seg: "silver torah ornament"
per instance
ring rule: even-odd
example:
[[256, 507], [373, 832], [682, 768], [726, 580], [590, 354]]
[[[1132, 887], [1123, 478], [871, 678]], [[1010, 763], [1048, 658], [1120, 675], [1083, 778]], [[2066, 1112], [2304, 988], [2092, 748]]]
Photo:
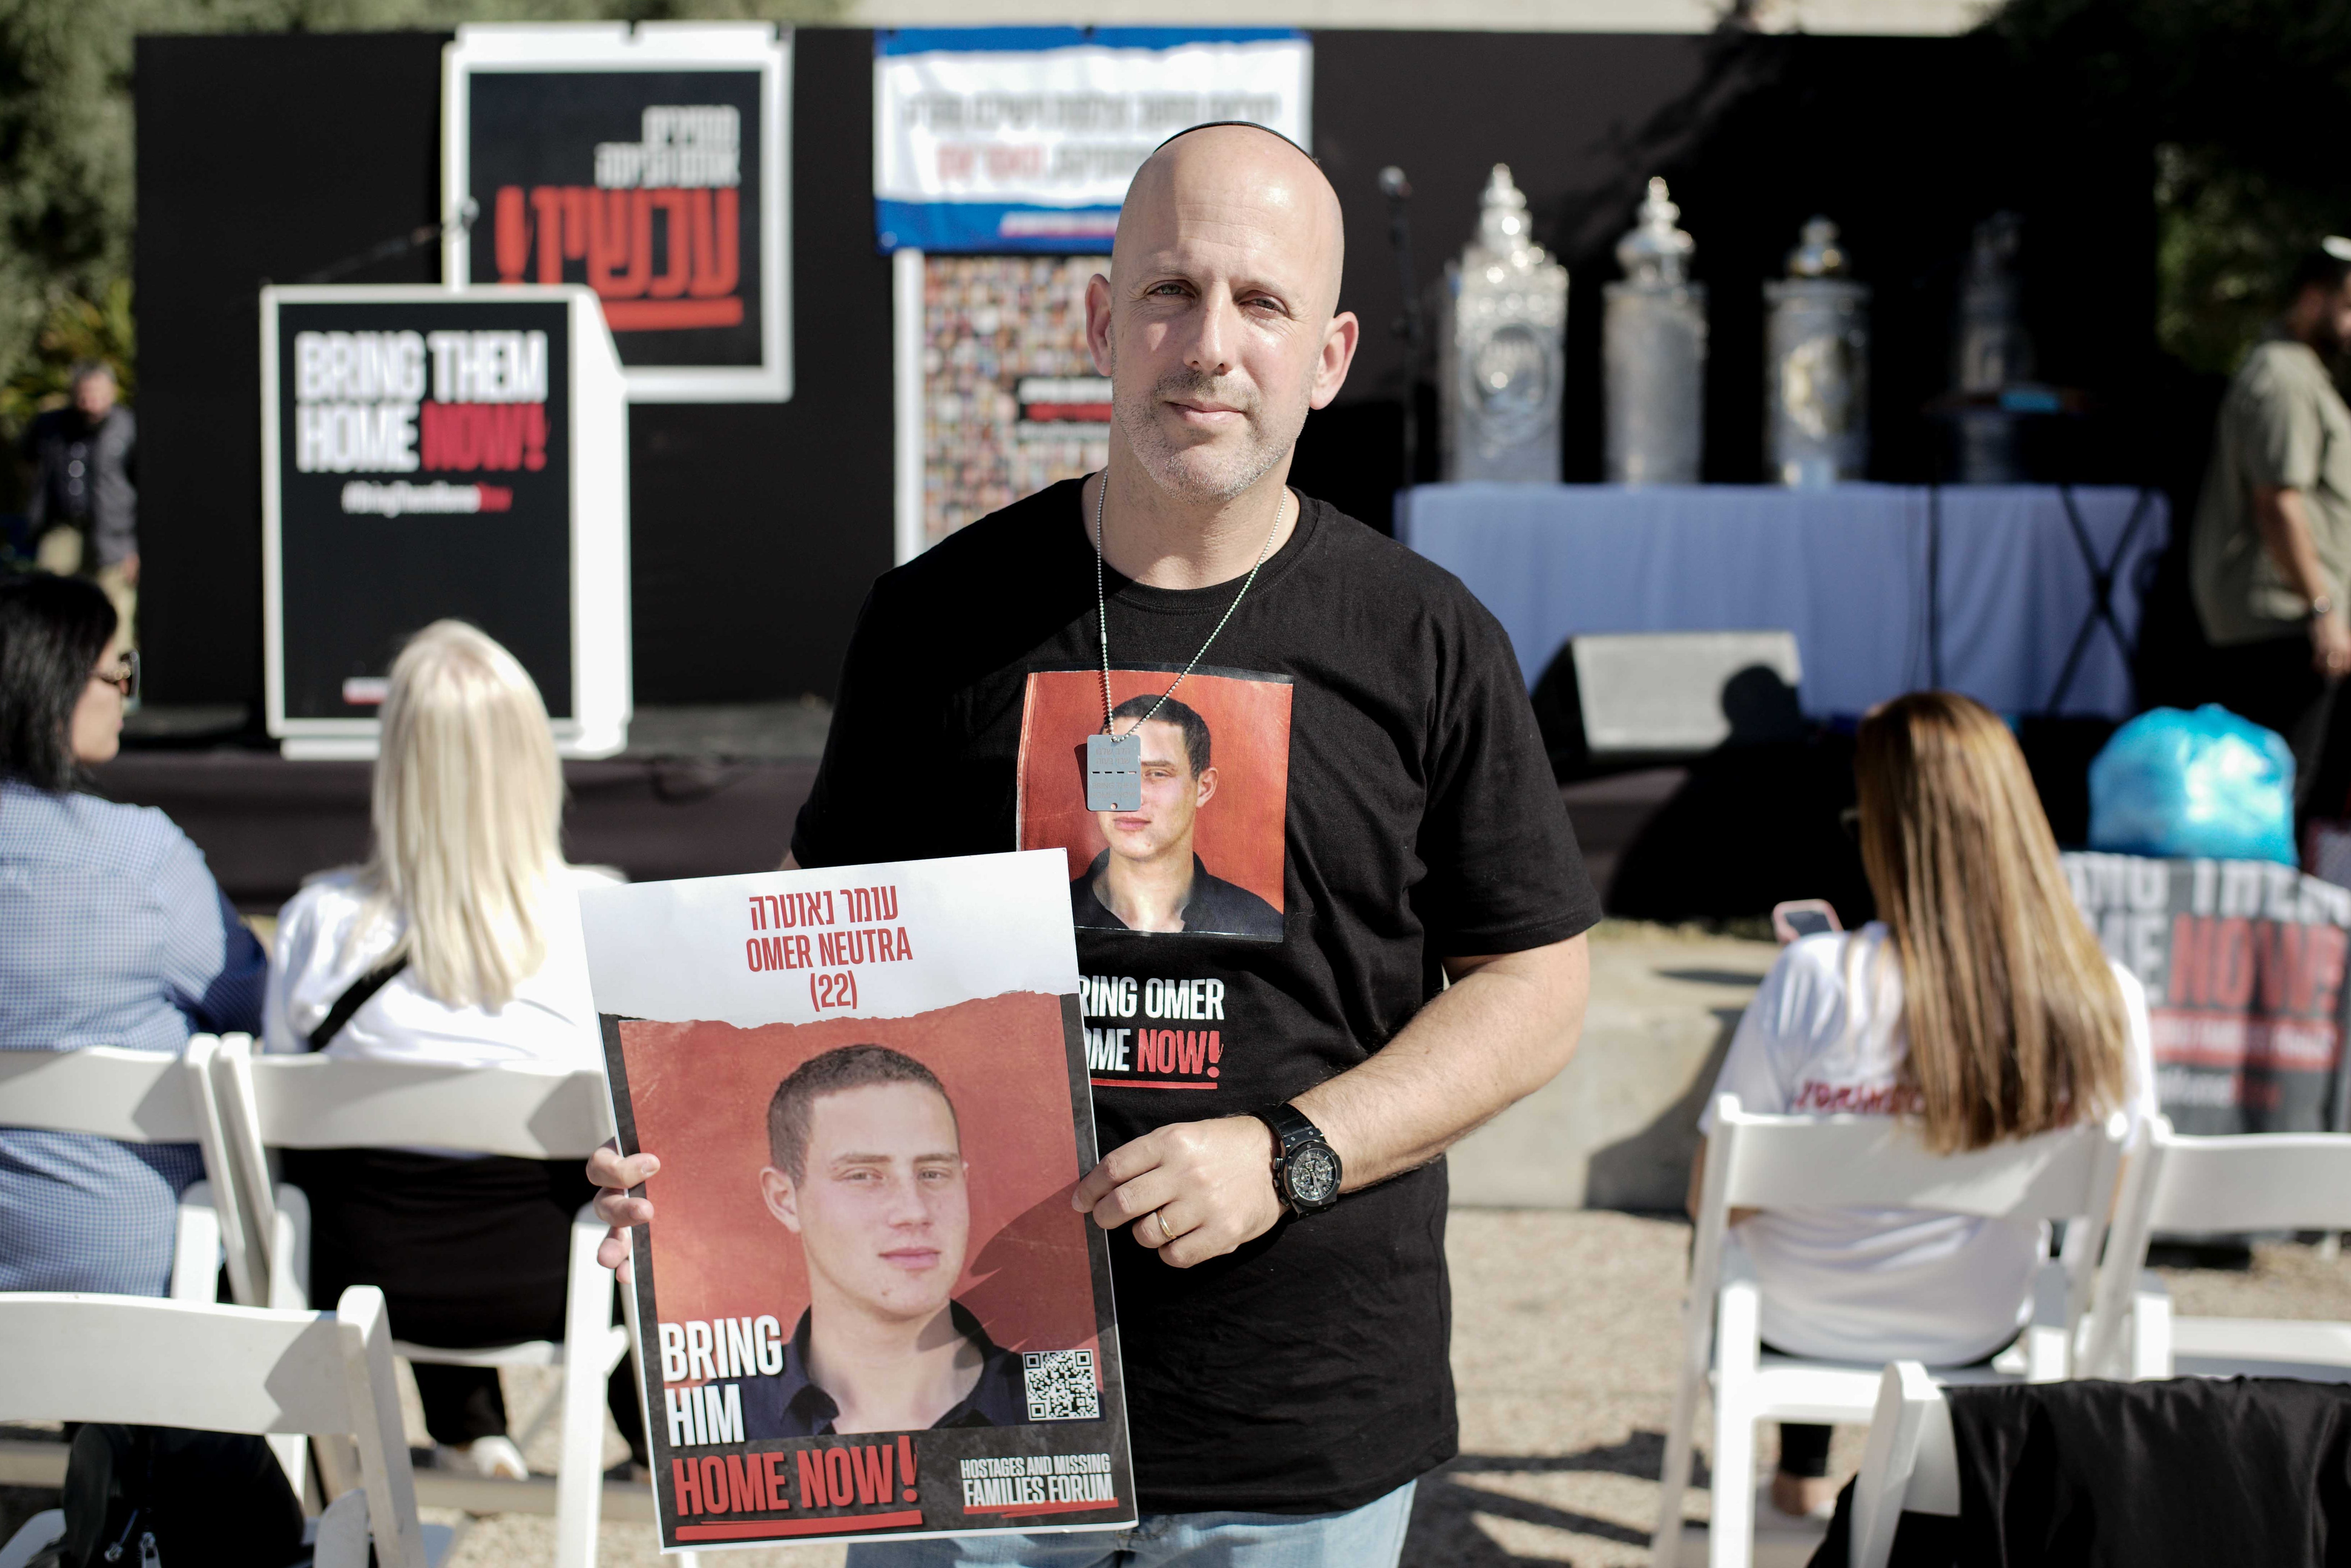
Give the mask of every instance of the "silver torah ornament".
[[1799, 245], [1787, 257], [1787, 277], [1762, 285], [1766, 306], [1766, 450], [1771, 477], [1790, 487], [1820, 487], [1865, 477], [1867, 462], [1868, 288], [1846, 276], [1850, 265], [1834, 223], [1818, 215], [1802, 225]]
[[1604, 286], [1604, 363], [1605, 381], [1605, 478], [1625, 484], [1698, 483], [1703, 443], [1703, 389], [1707, 338], [1705, 287], [1687, 277], [1695, 242], [1676, 225], [1681, 211], [1670, 201], [1665, 180], [1651, 178], [1636, 225], [1615, 246], [1625, 278]]
[[1438, 371], [1442, 477], [1448, 481], [1560, 482], [1561, 474], [1560, 416], [1564, 362], [1563, 339], [1569, 283], [1568, 272], [1532, 239], [1528, 204], [1505, 165], [1496, 164], [1482, 194], [1478, 231], [1458, 262], [1448, 262], [1439, 296]]
[[2018, 448], [2019, 410], [2011, 405], [2010, 390], [2032, 381], [2032, 346], [2023, 326], [2017, 262], [2022, 242], [2022, 220], [2013, 213], [2001, 211], [1976, 226], [1959, 290], [1954, 336], [1955, 476], [1959, 483], [2017, 483], [2025, 477]]

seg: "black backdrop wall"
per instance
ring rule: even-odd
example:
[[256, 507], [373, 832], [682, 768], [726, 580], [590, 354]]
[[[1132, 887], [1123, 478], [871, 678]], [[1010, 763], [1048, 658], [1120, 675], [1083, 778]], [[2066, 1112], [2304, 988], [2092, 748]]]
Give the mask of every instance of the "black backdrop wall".
[[[1940, 449], [1920, 408], [1948, 383], [1954, 287], [1973, 223], [2002, 206], [2025, 216], [2025, 304], [2046, 380], [2089, 389], [2102, 411], [2040, 451], [2048, 477], [2166, 481], [2172, 453], [2200, 451], [2205, 430], [2182, 430], [2152, 344], [2154, 233], [2147, 143], [2021, 95], [1991, 40], [1323, 32], [1316, 36], [1315, 143], [1348, 212], [1346, 304], [1364, 318], [1364, 347], [1341, 401], [1310, 419], [1295, 468], [1299, 485], [1384, 526], [1400, 472], [1406, 367], [1391, 327], [1402, 306], [1376, 175], [1392, 162], [1411, 175], [1415, 270], [1427, 284], [1468, 235], [1488, 168], [1506, 161], [1532, 202], [1540, 235], [1572, 268], [1563, 465], [1569, 480], [1596, 480], [1600, 469], [1599, 291], [1647, 175], [1671, 180], [1711, 294], [1707, 476], [1751, 483], [1761, 466], [1761, 288], [1813, 212], [1837, 218], [1876, 298], [1873, 411], [1876, 478], [1937, 478]], [[155, 701], [260, 703], [257, 327], [254, 293], [264, 279], [293, 283], [438, 218], [439, 50], [444, 34], [142, 38], [137, 55], [145, 648]], [[792, 164], [797, 397], [785, 405], [637, 405], [631, 421], [637, 692], [640, 703], [743, 701], [827, 692], [865, 586], [891, 562], [890, 267], [872, 249], [870, 32], [806, 28], [798, 33]], [[432, 281], [439, 258], [429, 244], [337, 275], [333, 282]], [[1434, 474], [1434, 421], [1420, 450]]]

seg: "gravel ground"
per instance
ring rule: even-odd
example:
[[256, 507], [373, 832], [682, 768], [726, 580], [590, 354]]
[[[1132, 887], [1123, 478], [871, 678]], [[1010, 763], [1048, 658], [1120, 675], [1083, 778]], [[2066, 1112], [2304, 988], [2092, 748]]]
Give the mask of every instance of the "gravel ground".
[[[1600, 1211], [1457, 1210], [1449, 1220], [1455, 1306], [1454, 1367], [1459, 1394], [1462, 1456], [1422, 1483], [1405, 1556], [1406, 1568], [1501, 1568], [1555, 1563], [1597, 1568], [1646, 1563], [1665, 1428], [1669, 1415], [1688, 1227], [1678, 1220]], [[2257, 1245], [2250, 1270], [2162, 1269], [2182, 1314], [2351, 1319], [2351, 1259], [2325, 1261], [2312, 1246], [2283, 1242]], [[464, 1542], [450, 1568], [519, 1568], [550, 1560], [551, 1520], [510, 1516], [480, 1521]], [[606, 1525], [600, 1561], [614, 1568], [656, 1562], [648, 1526]], [[836, 1568], [837, 1547], [728, 1553], [728, 1568]], [[518, 1418], [556, 1391], [552, 1374], [508, 1375]], [[1841, 1428], [1834, 1458], [1844, 1472], [1858, 1466], [1864, 1431]], [[1687, 1492], [1686, 1518], [1706, 1518], [1707, 1493]], [[534, 1465], [553, 1469], [552, 1438], [533, 1448]], [[1760, 1438], [1764, 1466], [1774, 1459], [1770, 1430]]]

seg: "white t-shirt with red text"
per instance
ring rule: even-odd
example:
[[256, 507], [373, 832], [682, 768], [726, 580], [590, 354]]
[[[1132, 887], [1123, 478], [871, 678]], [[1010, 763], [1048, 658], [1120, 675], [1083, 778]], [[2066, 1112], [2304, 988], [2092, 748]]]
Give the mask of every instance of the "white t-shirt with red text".
[[[1933, 1365], [1966, 1365], [2001, 1348], [2029, 1318], [2032, 1275], [2047, 1249], [2046, 1227], [2038, 1221], [1992, 1220], [1900, 1209], [1789, 1209], [1759, 1212], [1737, 1229], [1761, 1286], [1761, 1331], [1765, 1342], [1794, 1355], [1871, 1362], [1909, 1358]], [[1886, 926], [1874, 921], [1858, 931], [1806, 936], [1783, 950], [1740, 1023], [1698, 1126], [1709, 1128], [1713, 1098], [1729, 1092], [1750, 1114], [1901, 1114], [1908, 1107], [1898, 1073], [1906, 1052], [1899, 959]], [[2157, 1112], [2146, 999], [2137, 977], [2116, 964], [2128, 1018], [2129, 1063], [2124, 1111], [2135, 1126]]]

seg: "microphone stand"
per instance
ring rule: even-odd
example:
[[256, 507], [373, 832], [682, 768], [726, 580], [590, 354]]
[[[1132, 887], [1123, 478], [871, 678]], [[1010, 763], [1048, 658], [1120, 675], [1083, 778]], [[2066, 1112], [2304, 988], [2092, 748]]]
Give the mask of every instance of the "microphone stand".
[[1402, 487], [1409, 488], [1417, 483], [1418, 416], [1417, 388], [1423, 345], [1422, 314], [1413, 265], [1407, 204], [1412, 191], [1404, 171], [1393, 165], [1382, 169], [1378, 181], [1388, 208], [1390, 241], [1402, 296], [1402, 311], [1392, 326], [1392, 333], [1404, 342], [1405, 357], [1403, 381]]

